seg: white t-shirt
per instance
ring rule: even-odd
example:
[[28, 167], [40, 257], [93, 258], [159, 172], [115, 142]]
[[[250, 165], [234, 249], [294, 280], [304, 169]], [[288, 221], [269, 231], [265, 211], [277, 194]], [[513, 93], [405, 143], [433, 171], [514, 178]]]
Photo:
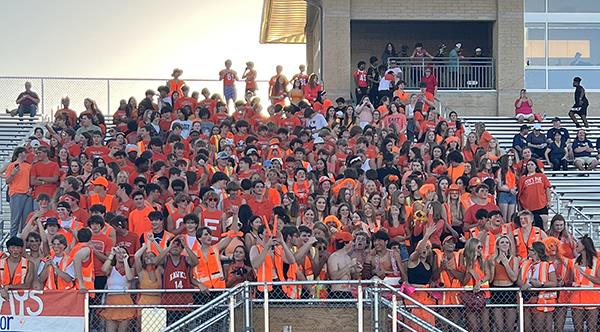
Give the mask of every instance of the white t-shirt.
[[306, 126], [317, 131], [327, 126], [328, 124], [325, 118], [322, 114], [318, 113], [315, 113], [312, 117], [306, 120]]
[[[73, 265], [73, 263], [72, 263], [70, 264], [69, 264], [64, 272], [70, 276], [71, 278], [75, 278], [75, 273]], [[37, 272], [38, 276], [40, 275], [44, 268], [46, 264], [47, 263], [42, 261], [38, 267], [38, 271]], [[62, 257], [54, 257], [53, 259], [54, 263], [58, 266], [60, 264], [61, 258]]]

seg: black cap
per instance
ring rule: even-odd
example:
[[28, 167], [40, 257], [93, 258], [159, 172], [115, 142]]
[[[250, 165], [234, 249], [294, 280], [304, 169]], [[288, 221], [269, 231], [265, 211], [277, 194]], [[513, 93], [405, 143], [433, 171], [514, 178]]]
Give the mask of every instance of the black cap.
[[60, 224], [57, 218], [53, 217], [50, 217], [46, 219], [45, 225], [46, 227], [50, 225], [55, 225], [59, 227], [60, 227]]

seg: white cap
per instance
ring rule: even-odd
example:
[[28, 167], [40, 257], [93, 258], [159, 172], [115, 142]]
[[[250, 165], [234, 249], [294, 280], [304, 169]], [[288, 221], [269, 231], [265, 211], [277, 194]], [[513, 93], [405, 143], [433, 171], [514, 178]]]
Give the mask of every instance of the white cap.
[[33, 139], [32, 141], [31, 139], [30, 145], [32, 148], [36, 148], [41, 146], [41, 144], [39, 140], [35, 139]]
[[481, 52], [482, 50], [482, 49], [478, 47], [478, 48], [475, 49], [475, 52]]
[[542, 125], [540, 123], [536, 123], [533, 125], [533, 129], [536, 130], [540, 130], [542, 129]]
[[323, 138], [319, 136], [320, 137], [318, 137], [314, 139], [314, 144], [324, 144], [325, 142]]
[[456, 44], [457, 49], [458, 48], [462, 48], [462, 42], [461, 44], [460, 42]]

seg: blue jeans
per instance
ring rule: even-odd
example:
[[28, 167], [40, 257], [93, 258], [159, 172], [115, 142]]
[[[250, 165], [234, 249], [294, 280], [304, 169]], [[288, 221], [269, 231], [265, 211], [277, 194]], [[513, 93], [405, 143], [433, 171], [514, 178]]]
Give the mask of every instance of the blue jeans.
[[26, 105], [20, 104], [18, 108], [18, 114], [20, 118], [24, 118], [23, 117], [25, 113], [31, 114], [30, 115], [31, 118], [35, 117], [37, 110], [37, 106], [33, 104], [29, 105]]

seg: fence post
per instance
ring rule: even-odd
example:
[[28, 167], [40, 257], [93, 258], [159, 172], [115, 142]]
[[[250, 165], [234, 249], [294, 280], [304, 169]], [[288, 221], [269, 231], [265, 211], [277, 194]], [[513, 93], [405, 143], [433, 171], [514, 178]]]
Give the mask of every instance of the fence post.
[[363, 332], [363, 291], [362, 286], [360, 283], [358, 286], [358, 291], [357, 306], [358, 311], [357, 315], [358, 319], [358, 326], [357, 331], [359, 332]]
[[41, 108], [39, 111], [40, 116], [43, 120], [44, 111], [45, 109], [44, 102], [45, 97], [44, 90], [44, 78], [42, 78], [41, 81], [41, 99], [40, 104], [41, 102]]
[[89, 292], [87, 292], [85, 293], [84, 302], [84, 332], [89, 332], [90, 330], [89, 323], [90, 325], [90, 320], [89, 297]]
[[231, 332], [235, 332], [235, 306], [236, 302], [235, 298], [235, 294], [230, 294], [229, 305], [229, 331]]
[[106, 114], [109, 115], [111, 114], [110, 95], [110, 79], [107, 79], [107, 107]]
[[394, 294], [392, 298], [392, 332], [397, 332], [397, 328], [398, 320], [397, 313], [398, 307], [397, 298], [395, 294]]
[[523, 300], [522, 291], [520, 290], [518, 291], [519, 307], [519, 330], [520, 332], [524, 332], [524, 313]]
[[269, 303], [268, 305], [269, 297], [269, 293], [266, 283], [265, 283], [263, 292], [264, 296], [263, 308], [264, 312], [264, 330], [265, 332], [269, 332], [270, 331], [269, 326]]
[[247, 332], [251, 332], [252, 330], [251, 313], [251, 301], [250, 288], [248, 282], [245, 282], [244, 287], [244, 331]]
[[379, 332], [380, 329], [379, 314], [380, 296], [379, 287], [378, 285], [374, 288], [373, 295], [373, 313], [372, 311], [373, 319], [373, 332]]

